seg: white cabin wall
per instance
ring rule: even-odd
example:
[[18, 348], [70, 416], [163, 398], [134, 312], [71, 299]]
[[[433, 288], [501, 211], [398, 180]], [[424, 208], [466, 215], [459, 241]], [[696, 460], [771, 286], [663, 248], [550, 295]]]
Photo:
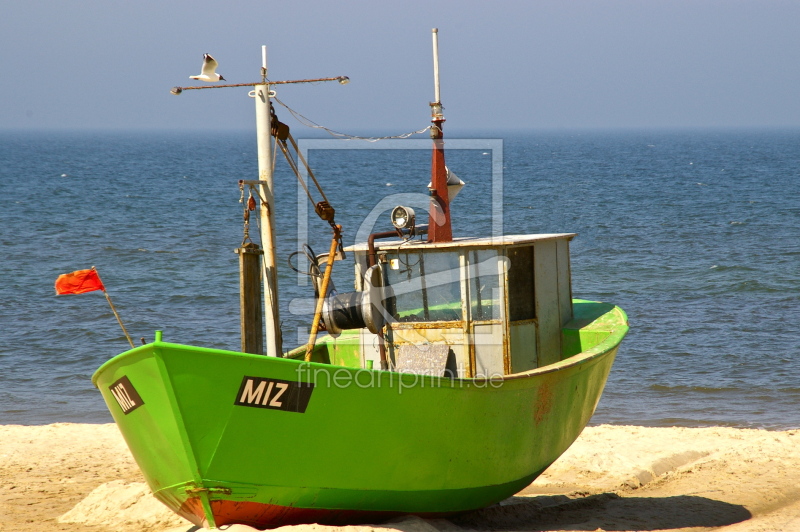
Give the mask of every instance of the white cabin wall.
[[558, 274], [558, 290], [559, 308], [561, 323], [562, 327], [573, 318], [571, 280], [570, 258], [569, 251], [569, 240], [564, 239], [556, 241], [557, 249], [556, 253]]
[[536, 315], [538, 324], [538, 366], [540, 367], [554, 363], [561, 359], [561, 316], [559, 308], [559, 294], [557, 248], [557, 241], [545, 241], [534, 244], [534, 283]]
[[536, 368], [538, 364], [537, 337], [537, 330], [536, 321], [532, 321], [519, 323], [510, 325], [511, 373], [518, 373]]

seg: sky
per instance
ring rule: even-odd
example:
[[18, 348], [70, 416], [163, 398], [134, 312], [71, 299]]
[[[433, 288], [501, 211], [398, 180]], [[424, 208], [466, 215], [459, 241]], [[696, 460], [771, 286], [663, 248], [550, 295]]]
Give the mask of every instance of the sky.
[[191, 91], [173, 97], [170, 87], [198, 84], [187, 77], [199, 73], [203, 53], [211, 53], [219, 62], [218, 71], [231, 83], [248, 83], [260, 80], [261, 45], [268, 45], [269, 78], [275, 80], [349, 75], [351, 84], [326, 83], [277, 87], [278, 98], [310, 119], [339, 131], [400, 133], [428, 126], [433, 97], [431, 27], [439, 28], [441, 95], [447, 121], [444, 130], [475, 131], [596, 128], [726, 128], [800, 127], [800, 1], [677, 0], [439, 1], [332, 1], [88, 0], [6, 0], [0, 6], [0, 44], [3, 54], [0, 88], [0, 130], [92, 129], [227, 130], [254, 129], [254, 105], [245, 88]]

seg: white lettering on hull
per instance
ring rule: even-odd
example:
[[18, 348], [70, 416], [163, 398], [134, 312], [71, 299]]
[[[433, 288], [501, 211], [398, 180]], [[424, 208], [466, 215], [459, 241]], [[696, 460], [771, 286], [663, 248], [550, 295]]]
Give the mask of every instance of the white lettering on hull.
[[304, 413], [307, 407], [314, 387], [313, 383], [309, 383], [245, 376], [241, 385], [234, 404], [238, 406], [245, 406]]

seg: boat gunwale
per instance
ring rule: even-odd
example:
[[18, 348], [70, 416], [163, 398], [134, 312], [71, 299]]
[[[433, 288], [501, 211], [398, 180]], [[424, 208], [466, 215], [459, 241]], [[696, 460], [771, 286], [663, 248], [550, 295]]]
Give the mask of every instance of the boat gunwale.
[[[461, 381], [479, 384], [489, 382], [496, 383], [527, 379], [540, 375], [558, 371], [582, 364], [593, 359], [598, 358], [611, 351], [619, 345], [629, 329], [626, 312], [615, 304], [611, 309], [596, 318], [593, 322], [614, 312], [618, 317], [606, 338], [595, 346], [552, 364], [508, 375], [485, 377], [459, 378], [447, 378], [440, 376], [421, 376], [430, 379], [445, 379], [449, 381]], [[106, 369], [121, 358], [127, 358], [148, 350], [164, 347], [173, 349], [186, 350], [201, 349], [207, 353], [227, 356], [264, 359], [273, 358], [295, 364], [307, 364], [314, 368], [330, 368], [334, 370], [349, 370], [353, 372], [365, 371], [379, 373], [392, 373], [405, 380], [419, 379], [420, 375], [377, 369], [359, 368], [315, 362], [308, 362], [285, 357], [272, 357], [215, 348], [200, 347], [191, 345], [159, 341], [155, 341], [121, 353], [104, 362], [92, 375], [92, 382], [95, 387], [100, 376]]]

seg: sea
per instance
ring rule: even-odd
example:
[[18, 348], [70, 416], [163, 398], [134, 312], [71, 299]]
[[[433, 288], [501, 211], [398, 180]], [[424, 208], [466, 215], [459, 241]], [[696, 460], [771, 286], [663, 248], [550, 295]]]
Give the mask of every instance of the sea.
[[[507, 234], [577, 232], [570, 246], [574, 297], [615, 303], [626, 311], [630, 325], [591, 423], [652, 426], [720, 426], [779, 430], [800, 428], [800, 130], [616, 130], [496, 132], [447, 137], [447, 167], [467, 184], [452, 204], [454, 236], [487, 236], [498, 229]], [[59, 274], [95, 266], [125, 326], [137, 344], [162, 330], [165, 341], [237, 350], [239, 346], [238, 256], [233, 252], [245, 239], [243, 202], [251, 193], [239, 180], [258, 180], [255, 131], [199, 132], [24, 132], [0, 131], [0, 424], [38, 425], [59, 422], [105, 423], [113, 421], [90, 377], [102, 363], [130, 347], [102, 292], [56, 297], [53, 284]], [[305, 139], [309, 162], [344, 231], [345, 245], [361, 235], [390, 229], [389, 210], [427, 192], [431, 151], [417, 143], [384, 145], [341, 140], [344, 150]], [[298, 313], [291, 303], [312, 296], [307, 278], [289, 268], [288, 259], [302, 271], [305, 263], [290, 255], [306, 243], [319, 254], [329, 246], [330, 228], [310, 211], [305, 194], [279, 151], [274, 161], [281, 325], [286, 347], [302, 344], [312, 316]], [[352, 290], [352, 264], [349, 257], [334, 268], [338, 291]], [[258, 242], [257, 220], [249, 220], [249, 235]]]

